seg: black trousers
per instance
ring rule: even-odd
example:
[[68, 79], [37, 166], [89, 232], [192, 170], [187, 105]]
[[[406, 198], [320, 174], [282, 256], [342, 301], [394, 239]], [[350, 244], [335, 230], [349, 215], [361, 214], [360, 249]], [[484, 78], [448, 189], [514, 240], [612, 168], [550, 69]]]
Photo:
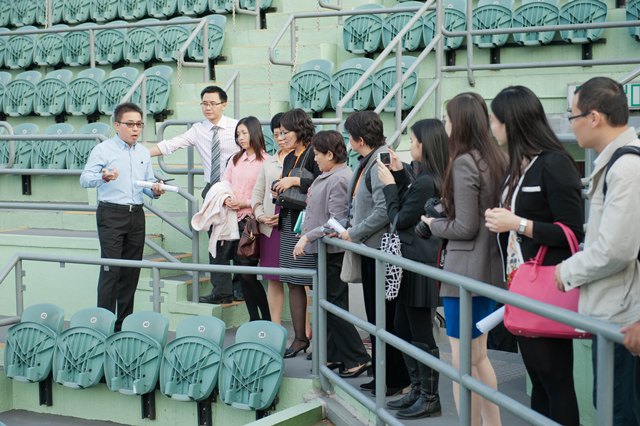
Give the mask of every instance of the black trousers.
[[436, 349], [437, 345], [433, 334], [432, 313], [431, 315], [432, 308], [428, 307], [414, 307], [406, 305], [397, 300], [396, 305], [394, 323], [397, 336], [410, 343], [416, 342], [424, 344], [431, 349]]
[[[327, 360], [333, 362], [342, 362], [346, 370], [368, 362], [370, 358], [366, 351], [361, 338], [358, 332], [354, 326], [346, 321], [330, 313], [327, 316]], [[327, 301], [334, 304], [342, 309], [349, 310], [349, 286], [340, 279], [340, 275], [344, 253], [327, 253]]]
[[[96, 214], [97, 226], [102, 258], [138, 260], [142, 260], [145, 236], [145, 218], [142, 206], [134, 207], [132, 212], [125, 206], [106, 205], [102, 203], [98, 206]], [[120, 331], [124, 318], [133, 312], [134, 302], [134, 296], [138, 283], [140, 272], [140, 268], [116, 267], [101, 267], [99, 278], [97, 296], [97, 306], [113, 311], [117, 316], [115, 330]]]
[[[390, 345], [386, 345], [386, 381], [387, 387], [405, 387], [409, 385], [410, 381], [404, 360], [400, 351]], [[362, 256], [361, 268], [365, 309], [368, 321], [375, 324], [375, 260]], [[394, 323], [396, 304], [395, 300], [385, 302], [386, 314], [386, 319], [385, 330], [396, 335]], [[376, 364], [375, 337], [371, 335], [372, 349], [372, 359], [375, 370]]]
[[533, 338], [517, 337], [517, 339], [525, 366], [532, 383], [531, 408], [551, 419], [565, 426], [579, 425], [579, 411], [575, 392], [573, 376], [573, 343], [571, 339]]

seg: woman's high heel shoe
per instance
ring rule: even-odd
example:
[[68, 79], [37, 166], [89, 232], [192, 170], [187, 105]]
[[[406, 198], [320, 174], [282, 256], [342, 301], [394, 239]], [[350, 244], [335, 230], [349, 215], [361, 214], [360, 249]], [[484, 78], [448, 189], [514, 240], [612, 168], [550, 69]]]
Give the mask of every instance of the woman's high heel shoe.
[[[300, 351], [304, 351], [306, 353], [307, 350], [310, 345], [310, 343], [308, 340], [306, 341], [298, 339], [295, 339], [293, 343], [291, 345], [285, 352], [283, 357], [286, 358], [292, 358], [296, 356]], [[303, 344], [296, 347], [296, 342], [302, 342]]]

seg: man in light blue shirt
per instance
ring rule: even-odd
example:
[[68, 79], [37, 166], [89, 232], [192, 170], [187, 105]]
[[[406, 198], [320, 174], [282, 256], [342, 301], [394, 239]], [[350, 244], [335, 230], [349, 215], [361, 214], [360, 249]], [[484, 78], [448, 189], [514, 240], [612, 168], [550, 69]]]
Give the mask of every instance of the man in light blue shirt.
[[[142, 260], [145, 235], [145, 220], [143, 208], [143, 193], [151, 197], [158, 198], [163, 192], [154, 177], [149, 150], [136, 142], [143, 128], [141, 108], [132, 103], [124, 103], [117, 106], [114, 111], [114, 125], [117, 135], [97, 145], [91, 152], [80, 178], [80, 185], [85, 188], [97, 188], [98, 207], [96, 213], [97, 226], [102, 258]], [[98, 306], [109, 310], [117, 314], [116, 331], [120, 331], [123, 319], [133, 312], [133, 303], [140, 272], [139, 268], [109, 267], [100, 269], [98, 288]], [[136, 185], [137, 181], [155, 182], [150, 190]]]

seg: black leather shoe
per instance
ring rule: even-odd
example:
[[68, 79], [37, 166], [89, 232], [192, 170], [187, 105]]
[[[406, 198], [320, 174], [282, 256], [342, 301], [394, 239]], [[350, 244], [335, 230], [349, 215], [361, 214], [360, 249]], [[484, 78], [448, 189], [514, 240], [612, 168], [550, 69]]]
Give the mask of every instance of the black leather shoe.
[[[283, 358], [292, 358], [296, 356], [300, 351], [304, 351], [306, 353], [307, 349], [310, 345], [310, 341], [304, 341], [297, 339], [296, 338], [289, 348], [287, 348], [284, 354]], [[302, 344], [299, 343], [302, 342]]]
[[326, 366], [330, 369], [332, 370], [337, 369], [342, 369], [343, 367], [343, 363], [341, 362], [327, 362]]
[[352, 378], [357, 377], [363, 373], [365, 371], [370, 368], [371, 368], [371, 362], [369, 361], [365, 363], [350, 369], [344, 370], [339, 372], [339, 376], [343, 378]]
[[217, 304], [228, 304], [233, 302], [233, 298], [231, 297], [225, 297], [217, 298], [210, 294], [210, 295], [200, 297], [199, 300], [200, 303]]
[[313, 359], [313, 355], [312, 352], [309, 352], [306, 357], [307, 360], [311, 360]]
[[245, 301], [245, 300], [242, 293], [238, 291], [239, 292], [234, 292], [233, 296], [233, 300], [236, 301]]
[[375, 379], [369, 382], [361, 384], [360, 387], [361, 389], [371, 391], [375, 389]]

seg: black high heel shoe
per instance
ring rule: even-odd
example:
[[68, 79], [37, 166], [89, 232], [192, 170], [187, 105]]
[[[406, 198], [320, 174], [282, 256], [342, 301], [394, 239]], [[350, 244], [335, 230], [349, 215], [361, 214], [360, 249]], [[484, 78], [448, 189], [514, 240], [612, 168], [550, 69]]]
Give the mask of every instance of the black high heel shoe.
[[[300, 351], [304, 351], [306, 354], [306, 352], [310, 345], [310, 343], [308, 340], [306, 341], [299, 339], [295, 339], [294, 341], [289, 348], [287, 348], [285, 352], [283, 357], [286, 358], [292, 358], [296, 356]], [[296, 342], [301, 342], [304, 344], [297, 347], [295, 347]]]

